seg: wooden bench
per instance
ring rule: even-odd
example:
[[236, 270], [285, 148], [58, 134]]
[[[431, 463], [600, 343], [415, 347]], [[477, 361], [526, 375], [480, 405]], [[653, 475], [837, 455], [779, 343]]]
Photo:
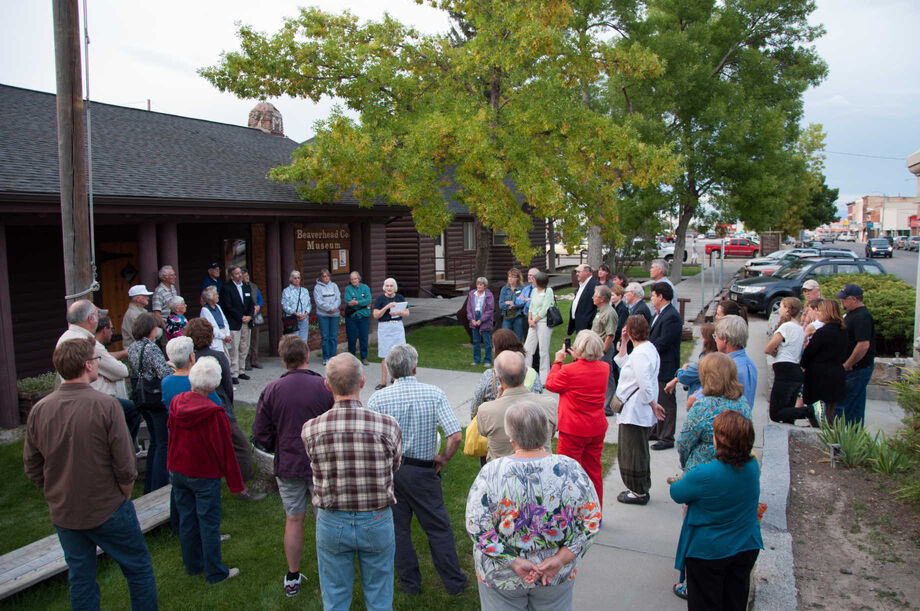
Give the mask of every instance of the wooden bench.
[[[67, 570], [64, 554], [56, 534], [0, 556], [0, 600]], [[142, 532], [147, 532], [169, 521], [170, 517], [169, 511], [171, 486], [168, 485], [155, 491], [134, 499], [134, 505]], [[103, 551], [97, 547], [97, 556]]]

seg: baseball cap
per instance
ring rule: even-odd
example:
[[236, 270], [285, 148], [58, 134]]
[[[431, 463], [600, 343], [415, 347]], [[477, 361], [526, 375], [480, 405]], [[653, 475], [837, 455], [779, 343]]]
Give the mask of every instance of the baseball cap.
[[154, 294], [147, 290], [146, 286], [141, 284], [142, 285], [135, 285], [130, 288], [128, 292], [129, 297], [144, 295], [148, 296]]
[[219, 268], [220, 266], [217, 262], [213, 262], [208, 265], [208, 269], [212, 269]]
[[859, 285], [853, 284], [846, 284], [841, 291], [836, 294], [836, 297], [841, 299], [849, 297], [857, 297], [861, 298], [863, 295], [863, 291]]
[[819, 289], [820, 287], [819, 283], [813, 279], [809, 279], [804, 282], [803, 286], [803, 290], [810, 290]]

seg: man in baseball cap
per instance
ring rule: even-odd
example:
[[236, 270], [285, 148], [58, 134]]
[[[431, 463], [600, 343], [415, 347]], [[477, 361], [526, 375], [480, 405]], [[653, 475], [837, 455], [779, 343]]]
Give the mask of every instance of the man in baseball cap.
[[219, 294], [223, 284], [220, 278], [220, 266], [216, 261], [209, 264], [207, 270], [207, 274], [200, 284], [200, 292], [202, 292], [210, 286], [214, 286]]
[[149, 296], [153, 294], [150, 290], [149, 292], [144, 284], [139, 284], [131, 287], [128, 292], [130, 303], [121, 323], [122, 344], [124, 349], [131, 345], [135, 340], [132, 331], [133, 324], [140, 314], [144, 313], [149, 302]]
[[870, 312], [863, 302], [863, 290], [857, 284], [847, 284], [836, 294], [847, 313], [844, 319], [848, 340], [848, 356], [843, 365], [846, 372], [846, 398], [836, 406], [835, 416], [843, 416], [847, 424], [864, 421], [866, 396], [866, 389], [874, 369], [875, 341], [874, 322]]

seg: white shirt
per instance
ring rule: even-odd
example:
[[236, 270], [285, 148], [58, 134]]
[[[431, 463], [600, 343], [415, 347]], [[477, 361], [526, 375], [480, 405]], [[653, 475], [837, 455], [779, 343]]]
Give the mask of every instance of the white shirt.
[[242, 281], [238, 284], [234, 282], [234, 285], [237, 289], [240, 296], [241, 302], [244, 302], [244, 298], [242, 286]]
[[657, 423], [657, 419], [649, 404], [658, 398], [658, 376], [660, 364], [660, 358], [656, 348], [651, 342], [647, 341], [637, 345], [631, 354], [623, 356], [617, 355], [614, 359], [621, 370], [616, 395], [625, 402], [621, 412], [617, 417], [617, 423], [648, 427]]
[[777, 328], [776, 333], [782, 334], [783, 340], [779, 346], [774, 363], [782, 362], [799, 363], [804, 340], [804, 332], [801, 326], [797, 323], [793, 321], [788, 321]]

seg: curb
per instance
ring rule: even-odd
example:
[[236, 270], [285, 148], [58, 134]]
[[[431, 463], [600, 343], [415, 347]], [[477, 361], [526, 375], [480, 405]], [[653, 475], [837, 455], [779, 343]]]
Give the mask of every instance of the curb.
[[797, 608], [797, 595], [791, 537], [787, 530], [786, 513], [789, 493], [790, 479], [788, 447], [789, 428], [769, 423], [764, 429], [761, 465], [761, 502], [767, 503], [768, 507], [761, 522], [761, 529], [764, 546], [755, 565], [752, 578], [753, 603], [748, 608], [757, 611], [787, 610]]

